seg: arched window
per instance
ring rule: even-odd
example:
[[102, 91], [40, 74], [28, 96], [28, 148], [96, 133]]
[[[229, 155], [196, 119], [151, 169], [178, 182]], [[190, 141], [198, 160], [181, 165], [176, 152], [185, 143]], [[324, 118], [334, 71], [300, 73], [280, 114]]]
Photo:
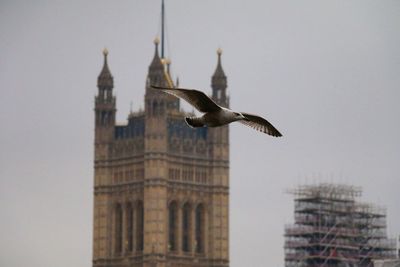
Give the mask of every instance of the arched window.
[[122, 208], [120, 204], [117, 204], [115, 210], [115, 252], [117, 253], [121, 253], [122, 251], [122, 211], [123, 213]]
[[127, 212], [127, 233], [127, 250], [130, 252], [134, 251], [133, 250], [133, 209], [131, 203], [128, 203], [126, 212]]
[[199, 253], [203, 253], [204, 251], [204, 237], [205, 237], [204, 233], [205, 225], [205, 221], [204, 208], [202, 204], [199, 204], [196, 209], [195, 214], [195, 224], [196, 248], [196, 252]]
[[139, 201], [136, 206], [136, 250], [139, 251], [143, 251], [144, 239], [144, 214], [143, 203], [140, 201]]
[[183, 229], [182, 230], [182, 250], [185, 252], [190, 252], [190, 232], [191, 212], [191, 208], [188, 202], [183, 207], [182, 221], [182, 225]]
[[178, 250], [177, 249], [176, 239], [177, 235], [177, 205], [175, 201], [173, 201], [169, 206], [169, 250], [174, 251]]

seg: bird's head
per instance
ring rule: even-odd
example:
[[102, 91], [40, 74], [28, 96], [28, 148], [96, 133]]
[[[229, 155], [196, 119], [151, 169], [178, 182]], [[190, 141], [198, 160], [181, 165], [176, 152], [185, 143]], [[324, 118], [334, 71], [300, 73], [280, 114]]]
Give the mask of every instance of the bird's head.
[[244, 115], [242, 113], [238, 112], [234, 112], [235, 118], [235, 119], [240, 120], [241, 120], [245, 119]]

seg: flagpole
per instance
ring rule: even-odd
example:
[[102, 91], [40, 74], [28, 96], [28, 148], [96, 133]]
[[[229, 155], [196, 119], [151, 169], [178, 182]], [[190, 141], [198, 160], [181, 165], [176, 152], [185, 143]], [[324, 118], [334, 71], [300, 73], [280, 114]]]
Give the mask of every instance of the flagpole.
[[164, 59], [164, 25], [165, 15], [164, 0], [162, 0], [162, 7], [161, 22], [162, 26], [161, 24], [161, 59]]

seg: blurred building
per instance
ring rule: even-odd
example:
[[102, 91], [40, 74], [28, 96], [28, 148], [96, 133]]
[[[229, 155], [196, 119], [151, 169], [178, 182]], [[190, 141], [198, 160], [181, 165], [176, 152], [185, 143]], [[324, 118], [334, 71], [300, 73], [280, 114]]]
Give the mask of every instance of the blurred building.
[[398, 259], [393, 259], [389, 260], [373, 260], [373, 267], [400, 267], [400, 260]]
[[295, 197], [294, 225], [285, 226], [285, 267], [307, 267], [366, 266], [373, 267], [373, 260], [384, 259], [396, 259], [396, 240], [387, 238], [386, 229], [386, 210], [371, 204], [359, 202], [357, 198], [361, 196], [361, 189], [353, 186], [332, 184], [304, 185], [291, 191]]

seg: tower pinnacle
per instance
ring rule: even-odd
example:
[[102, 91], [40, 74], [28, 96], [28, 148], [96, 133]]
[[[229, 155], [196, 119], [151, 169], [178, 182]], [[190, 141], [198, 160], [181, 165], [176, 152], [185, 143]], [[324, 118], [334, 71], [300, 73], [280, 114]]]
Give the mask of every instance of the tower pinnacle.
[[227, 84], [227, 78], [222, 67], [221, 58], [222, 53], [222, 49], [218, 47], [217, 52], [218, 59], [217, 64], [217, 66], [213, 75], [212, 78], [211, 84], [213, 92], [213, 99], [218, 103], [228, 108], [229, 102], [226, 92]]
[[[95, 99], [95, 142], [99, 145], [96, 149], [97, 151], [106, 150], [106, 146], [101, 146], [99, 144], [104, 144], [111, 141], [113, 137], [114, 132], [114, 128], [116, 108], [116, 103], [115, 98], [113, 95], [113, 77], [109, 69], [107, 59], [108, 51], [105, 47], [102, 52], [103, 53], [104, 61], [102, 69], [98, 77], [97, 85], [98, 87], [98, 93]], [[106, 154], [99, 152], [98, 157], [101, 153], [101, 158]]]
[[222, 53], [222, 49], [220, 48], [217, 49], [218, 60], [217, 67], [214, 73], [213, 78], [215, 77], [218, 78], [224, 78], [224, 77], [226, 78], [225, 74], [222, 67], [221, 59]]
[[98, 87], [112, 89], [113, 87], [113, 77], [109, 69], [108, 64], [107, 57], [109, 52], [108, 52], [107, 48], [104, 48], [103, 50], [104, 62], [103, 67], [98, 77]]
[[153, 71], [155, 70], [159, 71], [163, 69], [162, 59], [161, 59], [159, 55], [158, 48], [160, 41], [158, 37], [157, 36], [154, 40], [155, 50], [154, 56], [149, 68], [150, 68], [150, 72], [152, 69]]

